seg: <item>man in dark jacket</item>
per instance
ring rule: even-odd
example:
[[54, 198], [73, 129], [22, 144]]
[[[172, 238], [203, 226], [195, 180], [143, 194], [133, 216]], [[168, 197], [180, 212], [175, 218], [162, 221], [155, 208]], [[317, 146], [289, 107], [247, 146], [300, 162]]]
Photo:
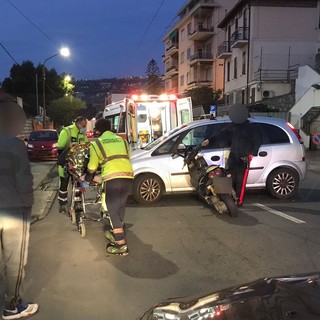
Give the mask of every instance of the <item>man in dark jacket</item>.
[[18, 319], [30, 316], [37, 312], [38, 308], [37, 304], [24, 302], [21, 296], [22, 292], [21, 288], [24, 275], [24, 267], [27, 261], [31, 210], [33, 202], [33, 177], [31, 173], [30, 164], [25, 146], [23, 141], [15, 136], [22, 131], [25, 123], [25, 115], [22, 108], [14, 102], [0, 101], [0, 278], [1, 282], [0, 287], [0, 295], [5, 297], [5, 305], [0, 307], [2, 314], [2, 319]]
[[238, 205], [241, 206], [243, 201], [249, 167], [253, 156], [257, 156], [259, 148], [261, 144], [261, 134], [253, 125], [248, 119], [248, 111], [246, 106], [238, 104], [235, 104], [230, 107], [228, 112], [231, 122], [226, 128], [208, 139], [204, 140], [202, 144], [204, 146], [211, 145], [214, 141], [228, 137], [231, 143], [230, 149], [230, 153], [228, 161], [228, 168], [232, 176], [233, 186], [234, 189], [238, 198]]

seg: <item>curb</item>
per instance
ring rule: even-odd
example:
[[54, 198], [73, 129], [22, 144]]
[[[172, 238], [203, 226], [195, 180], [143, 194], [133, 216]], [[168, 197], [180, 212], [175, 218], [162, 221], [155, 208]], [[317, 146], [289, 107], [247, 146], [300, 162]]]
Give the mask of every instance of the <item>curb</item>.
[[[52, 187], [54, 188], [53, 189], [50, 194], [46, 201], [46, 204], [42, 211], [39, 215], [32, 215], [31, 218], [31, 224], [32, 224], [45, 218], [48, 214], [53, 205], [58, 193], [58, 182], [57, 185]], [[58, 176], [56, 165], [57, 164], [53, 164], [52, 168], [50, 170], [46, 175], [40, 182], [35, 190], [38, 191], [48, 192], [46, 189], [52, 182], [55, 177]], [[37, 196], [35, 193], [35, 202], [34, 200], [35, 204], [37, 200]]]

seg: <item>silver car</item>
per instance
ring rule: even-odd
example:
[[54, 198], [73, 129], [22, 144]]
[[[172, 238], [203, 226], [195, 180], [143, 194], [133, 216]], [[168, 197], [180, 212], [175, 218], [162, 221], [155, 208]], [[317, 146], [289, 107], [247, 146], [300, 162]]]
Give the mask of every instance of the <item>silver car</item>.
[[[190, 192], [194, 191], [190, 183], [190, 178], [187, 167], [183, 165], [183, 157], [173, 157], [179, 144], [184, 144], [188, 150], [202, 143], [202, 141], [220, 131], [231, 121], [226, 117], [216, 120], [198, 120], [177, 128], [141, 149], [134, 150], [131, 157], [134, 170], [134, 178], [132, 194], [134, 199], [141, 204], [151, 204], [157, 202], [165, 194], [172, 194]], [[300, 136], [291, 124], [282, 119], [257, 117], [248, 119], [260, 130], [262, 137], [262, 144], [256, 157], [251, 161], [249, 174], [247, 182], [247, 189], [267, 189], [272, 196], [281, 199], [292, 197], [298, 190], [299, 182], [306, 177], [305, 149]], [[210, 149], [203, 149], [201, 152], [208, 164], [215, 164], [226, 167], [229, 153], [229, 143], [227, 138], [216, 142]], [[219, 160], [214, 162], [210, 159], [214, 156]]]

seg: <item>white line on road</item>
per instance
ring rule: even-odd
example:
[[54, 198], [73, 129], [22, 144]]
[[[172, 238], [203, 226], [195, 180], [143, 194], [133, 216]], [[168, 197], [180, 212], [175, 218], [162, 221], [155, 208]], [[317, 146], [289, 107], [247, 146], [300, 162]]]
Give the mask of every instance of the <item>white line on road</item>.
[[273, 209], [263, 205], [259, 203], [256, 203], [252, 205], [254, 205], [259, 207], [269, 212], [282, 217], [291, 221], [299, 224], [306, 223], [305, 221], [295, 218], [280, 211], [276, 210]]

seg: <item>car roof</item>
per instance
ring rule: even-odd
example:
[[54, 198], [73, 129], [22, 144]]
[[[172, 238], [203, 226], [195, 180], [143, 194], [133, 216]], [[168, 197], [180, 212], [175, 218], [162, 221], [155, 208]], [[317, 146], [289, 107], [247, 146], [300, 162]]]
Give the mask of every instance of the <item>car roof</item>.
[[[205, 119], [195, 120], [186, 124], [184, 127], [191, 127], [205, 124], [220, 123], [231, 122], [230, 118], [227, 116], [223, 116], [225, 117], [217, 117], [214, 119]], [[285, 124], [287, 121], [283, 119], [279, 118], [263, 117], [249, 117], [248, 120], [253, 123], [257, 122], [262, 123], [276, 124], [278, 125]]]

